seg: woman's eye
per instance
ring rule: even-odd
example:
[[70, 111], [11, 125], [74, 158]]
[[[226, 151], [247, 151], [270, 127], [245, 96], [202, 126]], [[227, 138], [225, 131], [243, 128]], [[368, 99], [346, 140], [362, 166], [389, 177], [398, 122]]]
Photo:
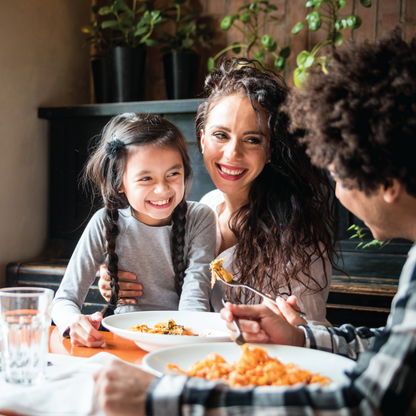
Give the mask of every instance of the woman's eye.
[[226, 134], [221, 132], [216, 132], [218, 133], [215, 133], [212, 135], [216, 138], [223, 140], [223, 139], [227, 139], [227, 135]]
[[151, 177], [146, 177], [142, 178], [139, 180], [140, 182], [143, 181], [147, 181], [151, 180]]
[[251, 144], [260, 144], [261, 142], [261, 140], [259, 138], [255, 137], [251, 137], [247, 139], [247, 142]]

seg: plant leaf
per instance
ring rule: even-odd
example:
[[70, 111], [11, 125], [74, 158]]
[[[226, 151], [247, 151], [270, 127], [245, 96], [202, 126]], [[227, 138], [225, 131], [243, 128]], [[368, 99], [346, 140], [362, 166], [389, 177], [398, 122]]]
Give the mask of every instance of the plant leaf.
[[372, 0], [360, 0], [360, 2], [363, 7], [370, 8], [372, 4], [371, 1]]
[[287, 47], [282, 48], [279, 53], [279, 57], [280, 56], [286, 59], [290, 56], [291, 52], [291, 50], [290, 46], [285, 46]]
[[295, 86], [300, 89], [302, 86], [307, 80], [308, 75], [307, 72], [305, 72], [303, 68], [296, 68], [293, 76]]
[[157, 41], [153, 39], [146, 39], [145, 42], [147, 46], [152, 47], [158, 47], [159, 45]]
[[291, 33], [293, 34], [297, 34], [298, 33], [303, 29], [304, 25], [304, 23], [302, 22], [298, 22], [292, 29]]
[[215, 68], [215, 63], [213, 58], [211, 57], [209, 57], [207, 63], [207, 67], [209, 72], [213, 72]]
[[102, 23], [102, 28], [105, 29], [111, 27], [117, 26], [118, 25], [118, 21], [114, 20], [107, 20]]

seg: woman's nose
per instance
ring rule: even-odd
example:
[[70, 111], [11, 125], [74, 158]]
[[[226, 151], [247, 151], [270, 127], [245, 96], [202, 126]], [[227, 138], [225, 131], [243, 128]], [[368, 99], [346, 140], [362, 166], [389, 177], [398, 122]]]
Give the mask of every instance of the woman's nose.
[[224, 154], [227, 160], [237, 160], [242, 158], [243, 153], [241, 143], [236, 139], [231, 139], [233, 140], [229, 140], [225, 147]]

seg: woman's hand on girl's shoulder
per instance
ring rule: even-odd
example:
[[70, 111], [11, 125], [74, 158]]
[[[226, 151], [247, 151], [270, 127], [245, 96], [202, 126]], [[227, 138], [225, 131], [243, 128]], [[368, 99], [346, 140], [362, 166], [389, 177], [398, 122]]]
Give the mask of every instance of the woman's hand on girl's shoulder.
[[100, 312], [96, 312], [91, 315], [78, 315], [71, 323], [69, 327], [70, 331], [69, 334], [71, 339], [71, 343], [75, 346], [98, 347], [102, 347], [105, 343], [103, 334], [98, 331], [101, 322], [103, 318], [102, 314]]
[[[119, 279], [119, 302], [127, 304], [137, 304], [135, 297], [142, 296], [143, 294], [143, 287], [141, 283], [135, 282], [125, 282], [124, 280], [136, 281], [136, 275], [133, 273], [125, 271], [119, 271], [118, 275]], [[100, 278], [98, 284], [99, 290], [104, 299], [108, 302], [110, 301], [111, 293], [111, 285], [110, 287], [111, 279], [109, 273], [108, 275], [107, 267], [104, 265], [100, 267]]]

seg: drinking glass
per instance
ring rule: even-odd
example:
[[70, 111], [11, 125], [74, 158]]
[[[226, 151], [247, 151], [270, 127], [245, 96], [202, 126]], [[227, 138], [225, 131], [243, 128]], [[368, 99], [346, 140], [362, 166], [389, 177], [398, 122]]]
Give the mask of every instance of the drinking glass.
[[48, 350], [49, 329], [51, 324], [51, 306], [54, 292], [50, 289], [25, 287], [0, 289], [0, 329], [1, 351], [1, 366], [3, 377], [9, 383], [30, 385], [39, 383], [44, 379], [47, 361], [46, 355]]

